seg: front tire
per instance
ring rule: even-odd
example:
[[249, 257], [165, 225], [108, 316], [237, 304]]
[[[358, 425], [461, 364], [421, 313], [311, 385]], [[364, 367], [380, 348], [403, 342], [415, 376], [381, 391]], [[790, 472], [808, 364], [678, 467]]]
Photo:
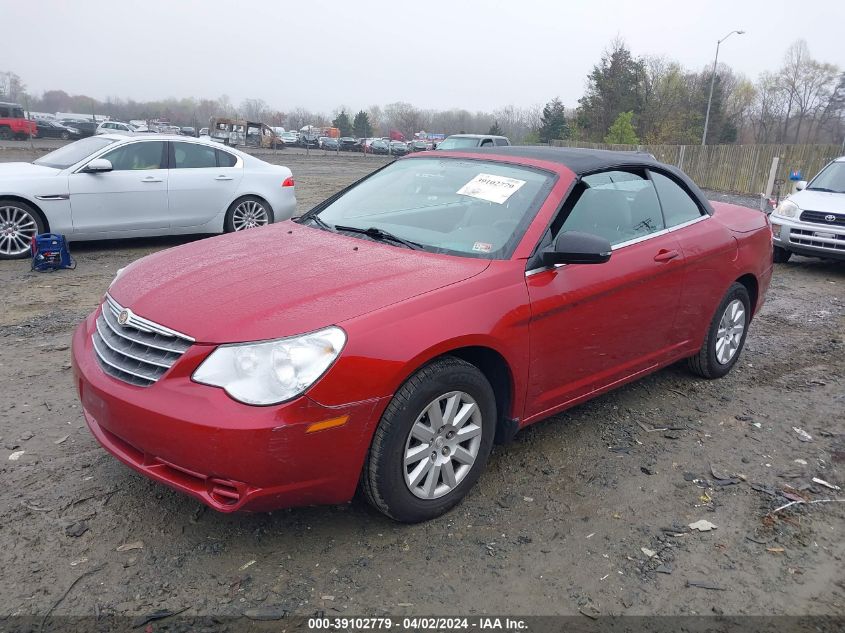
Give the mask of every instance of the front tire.
[[745, 342], [751, 315], [750, 299], [747, 289], [741, 284], [735, 282], [729, 289], [715, 313], [709, 327], [701, 349], [696, 355], [689, 359], [689, 366], [692, 371], [702, 377], [709, 379], [720, 378], [728, 374], [739, 358]]
[[488, 381], [475, 366], [457, 358], [448, 356], [436, 360], [418, 371], [396, 393], [384, 413], [374, 436], [364, 468], [362, 479], [363, 492], [370, 503], [384, 514], [400, 522], [413, 523], [429, 520], [442, 515], [462, 500], [475, 483], [483, 470], [491, 450], [495, 433], [497, 412], [494, 393]]
[[773, 246], [773, 259], [774, 263], [784, 263], [788, 262], [792, 254], [789, 250], [782, 248], [783, 247]]
[[31, 253], [31, 240], [36, 235], [45, 232], [45, 226], [40, 214], [27, 204], [16, 200], [0, 200], [0, 260], [17, 259], [29, 257]]
[[224, 223], [224, 232], [234, 232], [266, 225], [274, 221], [273, 211], [269, 204], [257, 196], [245, 196], [234, 201], [228, 209]]

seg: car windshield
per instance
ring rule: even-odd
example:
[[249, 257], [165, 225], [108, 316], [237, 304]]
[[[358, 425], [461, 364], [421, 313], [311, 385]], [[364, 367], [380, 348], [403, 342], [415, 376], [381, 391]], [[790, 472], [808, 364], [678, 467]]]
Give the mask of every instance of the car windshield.
[[92, 154], [117, 141], [112, 139], [104, 138], [101, 135], [80, 140], [62, 147], [34, 161], [34, 164], [60, 169], [65, 169], [83, 160]]
[[845, 161], [841, 162], [834, 162], [830, 164], [815, 177], [807, 188], [809, 190], [815, 190], [832, 192], [837, 193], [845, 193]]
[[[364, 229], [376, 229], [415, 243], [425, 250], [477, 258], [504, 259], [510, 256], [549, 190], [553, 176], [541, 170], [486, 161], [422, 158], [401, 160], [377, 172], [316, 213], [324, 228], [331, 229], [335, 225]], [[302, 218], [307, 223], [311, 213]]]
[[438, 149], [444, 150], [448, 150], [466, 148], [473, 148], [478, 146], [478, 139], [474, 138], [458, 137], [449, 137], [444, 140], [438, 145]]

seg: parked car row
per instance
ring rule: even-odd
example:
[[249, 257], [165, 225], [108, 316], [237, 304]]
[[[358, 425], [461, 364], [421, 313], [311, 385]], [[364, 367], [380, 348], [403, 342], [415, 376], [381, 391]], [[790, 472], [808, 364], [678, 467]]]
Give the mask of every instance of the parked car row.
[[383, 138], [365, 138], [343, 137], [338, 138], [328, 137], [319, 137], [316, 142], [316, 147], [328, 151], [336, 151], [359, 152], [383, 155], [403, 156], [411, 152], [432, 149], [431, 143], [411, 143]]

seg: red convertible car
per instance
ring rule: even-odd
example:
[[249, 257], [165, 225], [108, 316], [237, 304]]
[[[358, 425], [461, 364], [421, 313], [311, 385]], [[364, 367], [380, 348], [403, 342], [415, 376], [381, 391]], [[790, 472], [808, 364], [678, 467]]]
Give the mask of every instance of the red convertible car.
[[507, 441], [521, 428], [683, 358], [703, 378], [723, 377], [739, 359], [753, 314], [760, 310], [772, 273], [772, 236], [766, 215], [750, 209], [707, 201], [686, 175], [643, 154], [552, 148], [497, 147], [457, 152], [420, 153], [392, 163], [318, 205], [300, 219], [181, 246], [137, 260], [116, 277], [99, 308], [74, 332], [73, 354], [76, 382], [90, 431], [107, 450], [130, 467], [224, 512], [348, 501], [359, 486], [374, 506], [399, 522], [432, 519], [456, 504], [480, 477], [494, 441]]

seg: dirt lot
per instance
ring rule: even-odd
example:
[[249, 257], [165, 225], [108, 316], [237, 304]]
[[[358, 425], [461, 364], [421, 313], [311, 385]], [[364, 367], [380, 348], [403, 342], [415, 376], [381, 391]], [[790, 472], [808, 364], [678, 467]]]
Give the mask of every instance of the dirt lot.
[[[843, 499], [845, 495], [810, 481], [814, 476], [845, 488], [845, 265], [802, 258], [778, 266], [767, 303], [752, 327], [742, 362], [722, 381], [697, 380], [678, 365], [525, 430], [509, 445], [496, 447], [486, 474], [465, 502], [445, 517], [416, 527], [394, 524], [358, 500], [347, 506], [297, 509], [269, 514], [224, 516], [131, 472], [101, 449], [86, 429], [73, 388], [68, 354], [72, 328], [94, 309], [116, 270], [142, 255], [186, 241], [167, 239], [74, 245], [78, 269], [50, 275], [30, 273], [27, 261], [0, 262], [0, 385], [2, 491], [0, 497], [0, 616], [57, 614], [148, 614], [160, 609], [185, 610], [184, 615], [238, 615], [255, 608], [303, 614], [579, 614], [845, 614], [845, 503], [799, 504], [767, 516], [790, 499]], [[301, 211], [383, 162], [360, 156], [323, 157], [284, 152], [276, 157], [294, 170]], [[0, 161], [31, 159], [29, 151], [0, 149]], [[703, 518], [719, 528], [698, 534], [685, 527]], [[711, 583], [723, 591], [687, 585], [688, 581]], [[813, 441], [802, 441], [794, 426], [808, 432]]]

